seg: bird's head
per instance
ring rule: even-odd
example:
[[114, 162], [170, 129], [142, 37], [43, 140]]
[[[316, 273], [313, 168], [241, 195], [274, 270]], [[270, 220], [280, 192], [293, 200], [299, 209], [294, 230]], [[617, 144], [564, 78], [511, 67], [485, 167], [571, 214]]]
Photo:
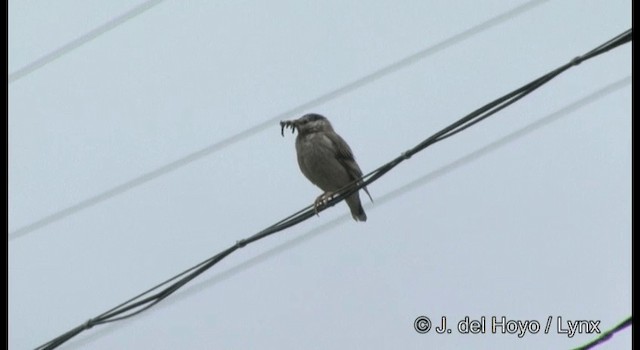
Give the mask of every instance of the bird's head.
[[280, 123], [283, 133], [285, 128], [291, 128], [293, 133], [297, 129], [299, 135], [303, 135], [320, 132], [334, 131], [328, 119], [323, 116], [319, 114], [314, 113], [310, 113], [303, 116], [298, 119], [291, 121], [281, 121]]

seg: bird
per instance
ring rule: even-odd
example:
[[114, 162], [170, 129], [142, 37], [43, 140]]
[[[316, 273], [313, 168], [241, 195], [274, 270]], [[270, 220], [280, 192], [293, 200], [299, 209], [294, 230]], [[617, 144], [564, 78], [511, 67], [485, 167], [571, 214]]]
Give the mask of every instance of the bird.
[[[331, 199], [335, 192], [352, 182], [358, 180], [358, 184], [362, 182], [362, 172], [354, 157], [351, 149], [344, 139], [335, 132], [330, 122], [325, 116], [315, 113], [310, 113], [294, 120], [280, 122], [282, 135], [284, 136], [284, 128], [292, 128], [292, 132], [298, 131], [295, 144], [298, 164], [301, 171], [308, 180], [325, 192], [314, 200], [314, 208], [317, 215], [319, 206], [325, 205]], [[354, 220], [364, 222], [368, 219], [361, 203], [359, 195], [357, 191], [345, 199]], [[366, 187], [362, 187], [369, 197], [373, 201]]]

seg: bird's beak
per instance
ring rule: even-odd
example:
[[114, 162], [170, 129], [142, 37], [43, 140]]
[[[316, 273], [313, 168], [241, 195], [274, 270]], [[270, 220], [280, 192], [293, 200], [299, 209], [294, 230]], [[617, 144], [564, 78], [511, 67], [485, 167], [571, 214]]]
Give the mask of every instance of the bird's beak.
[[298, 125], [298, 121], [297, 120], [293, 120], [291, 121], [280, 121], [281, 131], [282, 136], [284, 137], [284, 129], [287, 128], [291, 128], [292, 134], [295, 131]]

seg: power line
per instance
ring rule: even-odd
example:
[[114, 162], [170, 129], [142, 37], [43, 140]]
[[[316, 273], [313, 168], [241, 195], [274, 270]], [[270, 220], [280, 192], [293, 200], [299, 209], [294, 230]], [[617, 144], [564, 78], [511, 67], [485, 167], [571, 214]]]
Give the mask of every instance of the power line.
[[632, 316], [629, 316], [628, 318], [617, 325], [611, 329], [603, 333], [598, 337], [592, 341], [582, 346], [576, 348], [573, 350], [587, 350], [592, 348], [612, 338], [615, 334], [631, 325], [632, 323]]
[[[504, 147], [562, 118], [570, 115], [581, 108], [630, 85], [632, 77], [628, 76], [605, 86], [540, 119], [529, 124], [483, 147], [385, 194], [376, 198], [376, 207], [392, 201], [406, 193], [421, 187], [470, 163]], [[338, 217], [320, 225], [301, 235], [281, 244], [189, 288], [160, 305], [160, 308], [174, 304], [180, 301], [193, 296], [206, 289], [266, 261], [271, 258], [294, 248], [328, 230], [351, 220], [351, 216], [348, 212]], [[85, 348], [88, 344], [105, 335], [114, 331], [115, 324], [80, 340], [69, 344], [68, 348]], [[128, 323], [117, 323], [118, 327], [122, 327]], [[371, 205], [365, 204], [365, 209], [370, 210]]]
[[124, 13], [117, 17], [112, 19], [107, 22], [45, 55], [9, 74], [9, 84], [10, 84], [26, 76], [61, 57], [66, 54], [80, 47], [90, 41], [111, 30], [157, 5], [165, 0], [149, 0]]
[[241, 132], [185, 156], [107, 190], [21, 227], [9, 233], [9, 241], [19, 238], [29, 233], [121, 194], [205, 157], [273, 126], [274, 122], [293, 116], [349, 93], [381, 78], [413, 64], [427, 57], [461, 42], [479, 33], [503, 23], [540, 5], [549, 0], [534, 0], [514, 8], [429, 47], [404, 58], [325, 94], [304, 103]]
[[[306, 220], [317, 213], [311, 205], [249, 237], [238, 241], [233, 245], [210, 258], [157, 285], [143, 293], [95, 317], [67, 332], [42, 345], [37, 349], [52, 349], [62, 344], [80, 333], [97, 325], [118, 321], [137, 315], [160, 302], [238, 249]], [[567, 70], [585, 61], [631, 41], [632, 37], [632, 28], [581, 56], [576, 57], [570, 62], [486, 105], [446, 127], [394, 159], [336, 192], [336, 196], [329, 201], [326, 206], [317, 210], [322, 211], [336, 204], [361, 188], [375, 181], [401, 163], [422, 150], [463, 130], [507, 107], [540, 87]], [[166, 285], [164, 289], [150, 296], [145, 296]]]

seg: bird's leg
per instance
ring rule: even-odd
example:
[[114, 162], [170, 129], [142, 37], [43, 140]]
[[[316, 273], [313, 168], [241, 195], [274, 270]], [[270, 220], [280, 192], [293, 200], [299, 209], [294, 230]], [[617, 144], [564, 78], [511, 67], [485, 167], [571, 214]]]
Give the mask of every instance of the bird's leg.
[[320, 206], [324, 207], [332, 197], [333, 197], [334, 193], [329, 191], [324, 193], [315, 199], [314, 204], [314, 209], [317, 216], [319, 216], [318, 209]]

